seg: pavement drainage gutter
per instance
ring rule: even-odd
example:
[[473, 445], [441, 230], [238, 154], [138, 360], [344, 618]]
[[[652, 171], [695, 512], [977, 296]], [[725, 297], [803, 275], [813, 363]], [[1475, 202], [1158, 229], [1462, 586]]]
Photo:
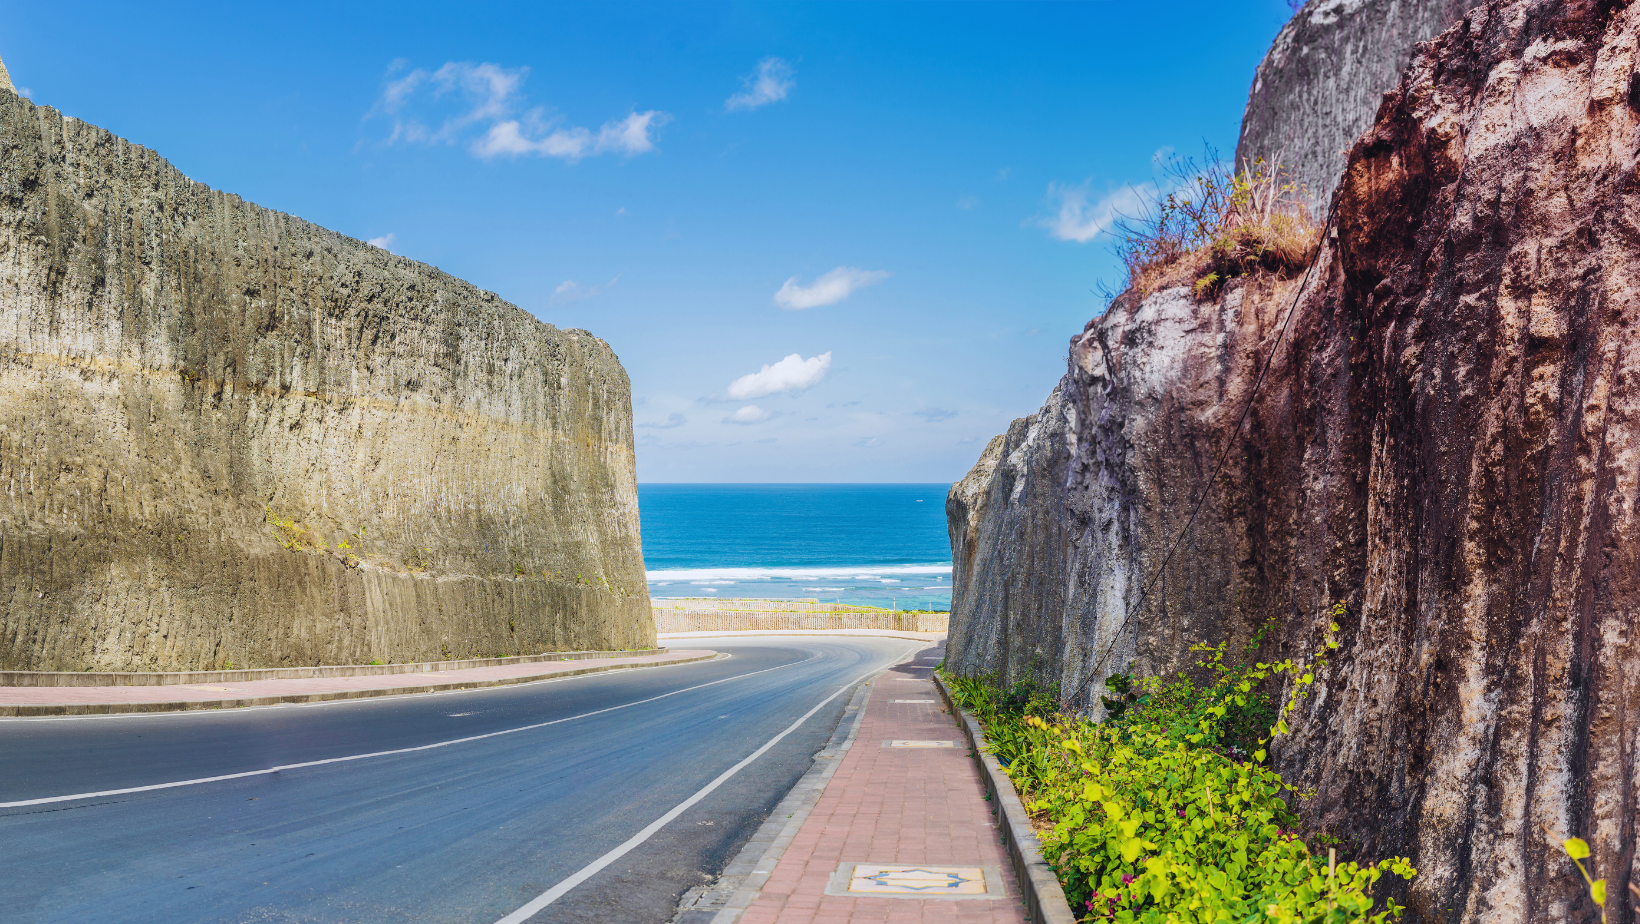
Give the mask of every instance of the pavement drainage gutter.
[[[816, 754], [813, 764], [713, 883], [685, 891], [671, 924], [736, 924], [761, 891], [787, 847], [796, 836], [846, 754], [856, 740], [878, 672], [855, 691], [827, 745]], [[912, 660], [923, 651], [914, 651], [884, 671]]]
[[1000, 811], [1004, 837], [1031, 921], [1037, 924], [1076, 924], [1077, 918], [1072, 912], [1057, 877], [1042, 857], [1041, 845], [1031, 826], [1029, 817], [1013, 785], [994, 756], [982, 749], [983, 731], [974, 717], [959, 707], [936, 671], [933, 677], [936, 688], [960, 726], [971, 752], [981, 769], [981, 777], [995, 812]]
[[490, 680], [478, 680], [371, 689], [273, 695], [253, 698], [159, 702], [113, 703], [30, 704], [0, 705], [0, 718], [98, 715], [193, 711], [323, 702], [339, 700], [452, 691], [522, 684], [605, 672], [665, 667], [716, 659], [726, 656], [716, 652], [696, 657], [641, 664], [615, 664]]

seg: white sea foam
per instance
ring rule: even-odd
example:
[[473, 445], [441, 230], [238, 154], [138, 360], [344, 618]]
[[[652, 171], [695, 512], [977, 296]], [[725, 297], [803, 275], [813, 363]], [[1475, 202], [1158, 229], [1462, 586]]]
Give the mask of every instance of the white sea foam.
[[816, 581], [828, 579], [839, 579], [880, 581], [889, 576], [916, 576], [949, 575], [952, 567], [950, 563], [941, 564], [897, 565], [875, 567], [854, 565], [837, 567], [762, 567], [681, 569], [649, 571], [645, 574], [649, 581], [707, 582], [724, 583], [777, 579]]
[[845, 592], [849, 588], [841, 587], [804, 587], [803, 590], [810, 592]]

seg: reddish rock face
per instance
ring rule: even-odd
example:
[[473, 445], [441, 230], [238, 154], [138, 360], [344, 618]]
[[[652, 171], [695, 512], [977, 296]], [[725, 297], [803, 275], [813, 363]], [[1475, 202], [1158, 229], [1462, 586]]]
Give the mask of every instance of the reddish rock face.
[[[1268, 618], [1277, 622], [1263, 655], [1306, 657], [1318, 649], [1331, 603], [1347, 603], [1340, 648], [1274, 756], [1288, 781], [1315, 794], [1299, 804], [1311, 827], [1343, 837], [1348, 855], [1409, 855], [1422, 872], [1404, 896], [1414, 920], [1518, 922], [1599, 918], [1557, 839], [1577, 834], [1591, 843], [1593, 875], [1606, 878], [1612, 921], [1633, 921], [1640, 728], [1640, 176], [1640, 5], [1535, 1], [1482, 6], [1423, 49], [1351, 153], [1337, 200], [1336, 227], [1244, 425], [1235, 424], [1294, 287], [1245, 286], [1170, 322], [1180, 290], [1133, 305], [1122, 299], [1072, 346], [1072, 369], [1043, 412], [1019, 422], [950, 499], [957, 578], [951, 648], [954, 666], [1022, 673], [1035, 653], [1073, 707], [1096, 709], [1088, 691], [1131, 660], [1140, 672], [1177, 666], [1192, 641], [1242, 637]], [[1205, 490], [1202, 512], [1149, 595], [1138, 597]], [[1229, 441], [1234, 451], [1209, 491], [1214, 451]]]
[[[1632, 636], [1640, 610], [1640, 332], [1635, 327], [1640, 261], [1636, 50], [1640, 10], [1612, 3], [1492, 3], [1473, 12], [1420, 57], [1352, 152], [1338, 204], [1338, 245], [1327, 265], [1330, 291], [1306, 304], [1294, 345], [1288, 425], [1312, 459], [1290, 459], [1286, 478], [1297, 488], [1310, 471], [1348, 472], [1361, 490], [1299, 497], [1302, 511], [1294, 553], [1297, 581], [1348, 586], [1354, 620], [1328, 689], [1282, 754], [1283, 766], [1317, 791], [1312, 816], [1362, 838], [1370, 851], [1410, 850], [1424, 871], [1413, 894], [1429, 919], [1547, 920], [1576, 914], [1577, 876], [1549, 835], [1586, 837], [1615, 903], [1625, 904], [1634, 861], [1640, 655]], [[1285, 636], [1295, 651], [1308, 640], [1296, 612]]]

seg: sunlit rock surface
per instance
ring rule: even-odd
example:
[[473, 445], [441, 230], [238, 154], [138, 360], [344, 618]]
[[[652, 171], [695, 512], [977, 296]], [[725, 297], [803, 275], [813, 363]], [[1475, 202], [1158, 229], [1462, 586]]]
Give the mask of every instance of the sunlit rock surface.
[[[949, 660], [958, 670], [1045, 674], [1073, 707], [1095, 711], [1102, 677], [1133, 662], [1144, 673], [1183, 664], [1193, 641], [1239, 640], [1273, 620], [1262, 655], [1307, 658], [1319, 649], [1331, 604], [1346, 603], [1339, 648], [1273, 756], [1288, 781], [1315, 794], [1297, 803], [1310, 829], [1343, 838], [1345, 856], [1409, 855], [1422, 873], [1404, 896], [1418, 921], [1597, 920], [1580, 880], [1553, 838], [1583, 836], [1615, 907], [1634, 880], [1640, 656], [1634, 633], [1640, 614], [1640, 141], [1640, 6], [1534, 1], [1479, 7], [1425, 48], [1352, 151], [1340, 187], [1338, 225], [1244, 424], [1239, 415], [1298, 283], [1247, 283], [1216, 302], [1195, 305], [1181, 289], [1117, 303], [1073, 342], [1068, 373], [1041, 412], [1018, 423], [949, 499], [957, 582]], [[1228, 445], [1227, 465], [1208, 491], [1213, 460]]]
[[1469, 0], [1310, 0], [1286, 23], [1257, 69], [1243, 119], [1236, 155], [1240, 164], [1259, 158], [1281, 161], [1292, 180], [1307, 188], [1318, 221], [1326, 211], [1352, 142], [1371, 124], [1383, 93], [1395, 88], [1418, 43], [1433, 38], [1461, 16]]
[[650, 645], [654, 637], [640, 549], [628, 378], [608, 345], [590, 334], [546, 325], [488, 292], [413, 261], [192, 182], [153, 152], [0, 90], [0, 666], [9, 669], [160, 669], [360, 662]]

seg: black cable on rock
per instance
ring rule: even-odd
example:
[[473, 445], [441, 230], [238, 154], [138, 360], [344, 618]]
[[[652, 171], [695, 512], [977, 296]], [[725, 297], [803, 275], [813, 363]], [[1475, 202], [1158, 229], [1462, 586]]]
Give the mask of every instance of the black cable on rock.
[[1142, 586], [1140, 595], [1128, 610], [1103, 653], [1083, 682], [1081, 692], [1086, 692], [1087, 686], [1098, 673], [1118, 642], [1122, 633], [1144, 602], [1155, 583], [1163, 573], [1184, 537], [1188, 533], [1213, 486], [1256, 400], [1262, 384], [1285, 337], [1297, 305], [1307, 290], [1311, 276], [1319, 260], [1335, 218], [1337, 201], [1335, 197], [1317, 243], [1316, 253], [1309, 264], [1268, 353], [1258, 373], [1247, 400], [1207, 482], [1192, 508], [1186, 523], [1172, 542], [1160, 565]]

